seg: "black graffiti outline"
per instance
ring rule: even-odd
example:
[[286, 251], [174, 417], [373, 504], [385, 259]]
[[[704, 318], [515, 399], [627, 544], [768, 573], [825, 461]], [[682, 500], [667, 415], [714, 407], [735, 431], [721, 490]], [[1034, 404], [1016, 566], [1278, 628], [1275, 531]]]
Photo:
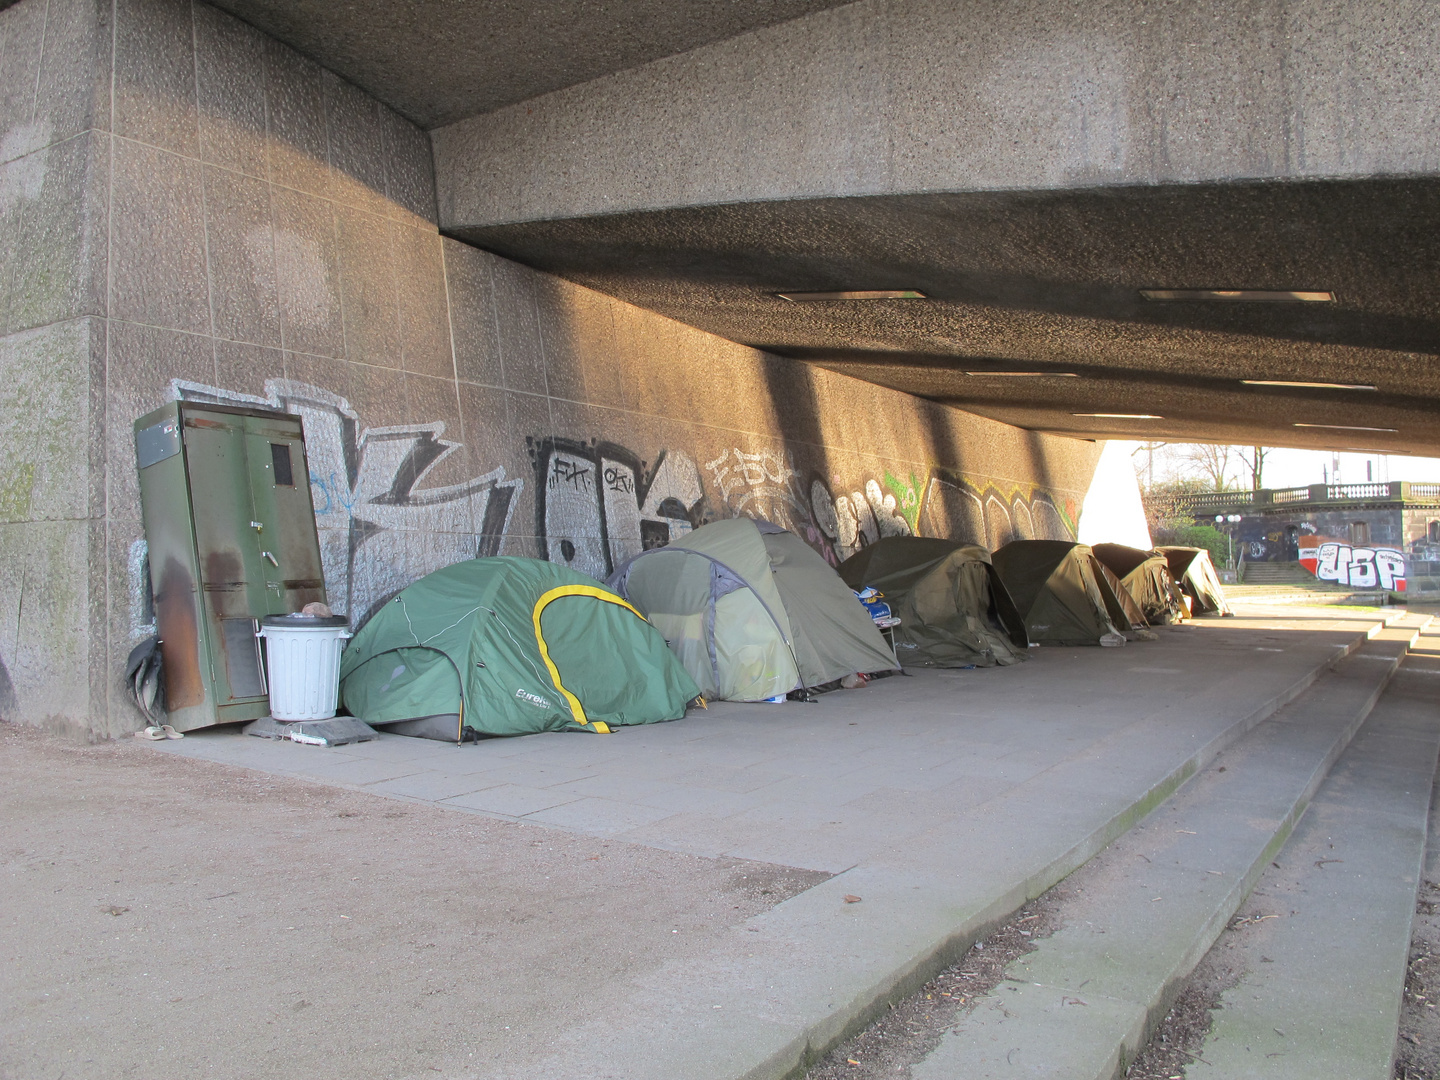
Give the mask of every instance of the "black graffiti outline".
[[[525, 442], [537, 476], [536, 515], [536, 535], [539, 541], [541, 557], [549, 560], [549, 540], [545, 493], [556, 453], [582, 459], [594, 469], [594, 474], [606, 483], [604, 460], [613, 461], [629, 469], [634, 479], [633, 490], [623, 484], [609, 485], [609, 490], [634, 497], [637, 507], [643, 507], [666, 460], [667, 450], [661, 449], [652, 468], [634, 452], [619, 444], [594, 439], [580, 440], [551, 435], [539, 438], [527, 437]], [[656, 511], [668, 518], [687, 521], [694, 529], [705, 523], [707, 499], [701, 479], [701, 496], [692, 507], [685, 507], [675, 498], [664, 499]], [[586, 491], [597, 499], [600, 547], [607, 576], [615, 568], [611, 550], [608, 515], [604, 509], [602, 489], [597, 485]], [[642, 520], [642, 549], [665, 543], [653, 531], [647, 536], [646, 521]], [[563, 544], [567, 537], [556, 537]]]

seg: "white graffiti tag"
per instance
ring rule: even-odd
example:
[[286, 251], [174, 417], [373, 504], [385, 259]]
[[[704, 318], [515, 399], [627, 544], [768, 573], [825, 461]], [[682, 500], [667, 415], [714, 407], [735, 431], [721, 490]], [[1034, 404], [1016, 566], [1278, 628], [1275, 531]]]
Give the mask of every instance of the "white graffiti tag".
[[1398, 591], [1405, 590], [1404, 554], [1394, 549], [1357, 547], [1337, 542], [1326, 542], [1319, 546], [1315, 571], [1317, 578], [1361, 588], [1379, 588]]
[[273, 378], [265, 383], [265, 398], [180, 380], [171, 383], [174, 398], [279, 409], [302, 417], [328, 599], [332, 609], [357, 623], [396, 591], [428, 573], [463, 560], [500, 553], [514, 500], [523, 487], [523, 480], [507, 479], [503, 466], [459, 484], [424, 488], [425, 477], [462, 445], [444, 438], [444, 421], [366, 429], [346, 399], [317, 386]]

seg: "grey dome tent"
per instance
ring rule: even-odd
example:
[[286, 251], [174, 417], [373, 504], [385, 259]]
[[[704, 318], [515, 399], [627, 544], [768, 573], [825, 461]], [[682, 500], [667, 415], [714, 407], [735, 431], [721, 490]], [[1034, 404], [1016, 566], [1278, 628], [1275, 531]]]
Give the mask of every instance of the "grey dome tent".
[[608, 585], [633, 604], [664, 636], [705, 697], [757, 702], [801, 688], [817, 687], [857, 672], [875, 672], [897, 668], [896, 660], [865, 609], [822, 557], [796, 536], [768, 522], [737, 518], [708, 524], [663, 547], [645, 551], [623, 564], [608, 580]]
[[906, 666], [954, 667], [1008, 665], [1026, 659], [1027, 638], [1023, 621], [984, 547], [944, 539], [915, 537], [887, 537], [861, 549], [836, 568], [842, 579], [855, 591], [870, 586], [880, 591], [901, 621], [894, 631], [897, 655]]
[[1122, 631], [1132, 628], [1097, 559], [1088, 546], [1066, 541], [1024, 540], [1011, 542], [993, 553], [992, 562], [1025, 621], [1028, 636], [1033, 643], [1063, 645], [1123, 645], [1126, 641]]
[[1139, 606], [1147, 621], [1153, 624], [1168, 624], [1183, 620], [1186, 610], [1182, 594], [1171, 573], [1165, 555], [1158, 551], [1141, 549], [1119, 544], [1104, 543], [1093, 545], [1092, 549], [1097, 559], [1117, 577]]
[[1183, 592], [1193, 598], [1194, 614], [1216, 613], [1223, 616], [1234, 615], [1229, 606], [1208, 549], [1182, 546], [1165, 546], [1156, 549], [1166, 557], [1170, 572]]

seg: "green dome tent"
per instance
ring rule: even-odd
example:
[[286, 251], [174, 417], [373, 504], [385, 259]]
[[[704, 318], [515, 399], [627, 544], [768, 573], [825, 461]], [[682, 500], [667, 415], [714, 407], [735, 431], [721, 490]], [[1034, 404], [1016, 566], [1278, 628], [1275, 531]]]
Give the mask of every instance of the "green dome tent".
[[821, 686], [850, 674], [895, 669], [898, 663], [865, 609], [822, 557], [796, 536], [768, 522], [736, 517], [706, 525], [663, 547], [642, 552], [616, 570], [607, 583], [637, 606], [662, 634], [707, 698], [758, 702], [796, 689]]
[[1022, 540], [1011, 542], [993, 553], [992, 562], [1024, 619], [1030, 641], [1043, 644], [1070, 645], [1098, 644], [1117, 647], [1127, 642], [1121, 630], [1132, 628], [1120, 601], [1105, 578], [1103, 568], [1088, 546], [1067, 541]]
[[1171, 573], [1182, 592], [1193, 598], [1194, 614], [1216, 613], [1223, 616], [1234, 615], [1229, 606], [1208, 549], [1182, 546], [1165, 546], [1157, 549], [1166, 559]]
[[460, 742], [479, 735], [515, 735], [554, 730], [608, 731], [613, 727], [678, 719], [700, 691], [671, 654], [660, 634], [629, 604], [588, 576], [546, 561], [499, 556], [462, 562], [427, 575], [393, 597], [358, 631], [343, 654], [340, 673], [343, 703], [355, 715], [373, 726], [393, 725], [401, 733]]
[[984, 548], [945, 539], [912, 537], [889, 537], [864, 547], [837, 567], [841, 578], [855, 591], [870, 586], [880, 591], [901, 621], [894, 631], [897, 655], [906, 666], [950, 667], [1008, 665], [1026, 659], [1027, 640], [1024, 622]]
[[1092, 549], [1097, 559], [1116, 576], [1138, 605], [1149, 623], [1166, 624], [1177, 622], [1184, 618], [1186, 610], [1182, 594], [1170, 572], [1166, 557], [1159, 551], [1135, 548], [1119, 544], [1102, 543], [1094, 545]]

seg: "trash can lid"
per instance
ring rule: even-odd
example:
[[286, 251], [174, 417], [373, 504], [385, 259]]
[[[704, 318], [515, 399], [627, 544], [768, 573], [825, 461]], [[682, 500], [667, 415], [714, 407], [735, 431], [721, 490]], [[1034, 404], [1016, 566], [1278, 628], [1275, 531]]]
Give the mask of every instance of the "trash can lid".
[[321, 617], [304, 615], [296, 613], [282, 616], [264, 616], [261, 621], [263, 626], [269, 626], [293, 629], [304, 629], [338, 627], [348, 627], [348, 618], [341, 616]]

